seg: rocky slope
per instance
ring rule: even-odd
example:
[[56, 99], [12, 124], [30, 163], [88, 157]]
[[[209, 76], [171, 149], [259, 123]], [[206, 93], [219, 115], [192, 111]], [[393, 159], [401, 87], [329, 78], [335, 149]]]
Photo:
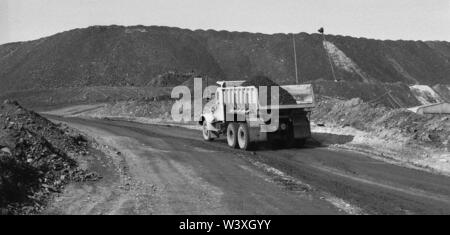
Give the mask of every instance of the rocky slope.
[[73, 132], [69, 129], [56, 125], [32, 111], [28, 111], [15, 102], [6, 100], [0, 107], [0, 214], [26, 214], [39, 212], [45, 205], [51, 193], [59, 192], [65, 184], [72, 180], [77, 181], [96, 178], [96, 176], [79, 168], [75, 157], [86, 155], [88, 149], [87, 140], [81, 135]]
[[[257, 74], [264, 74], [272, 78], [279, 84], [293, 83], [295, 81], [291, 35], [277, 34], [270, 35], [255, 33], [200, 30], [194, 31], [176, 28], [135, 26], [131, 27], [113, 26], [97, 26], [81, 29], [76, 29], [33, 41], [12, 43], [0, 46], [0, 95], [10, 91], [95, 86], [105, 85], [110, 86], [164, 86], [190, 79], [190, 75], [206, 75], [215, 79], [245, 79]], [[299, 71], [301, 81], [321, 80], [333, 80], [325, 51], [331, 55], [338, 79], [365, 83], [384, 82], [403, 82], [409, 84], [448, 84], [450, 79], [450, 42], [387, 41], [327, 35], [328, 42], [323, 46], [320, 34], [296, 33], [296, 43]], [[162, 81], [166, 78], [172, 81]]]

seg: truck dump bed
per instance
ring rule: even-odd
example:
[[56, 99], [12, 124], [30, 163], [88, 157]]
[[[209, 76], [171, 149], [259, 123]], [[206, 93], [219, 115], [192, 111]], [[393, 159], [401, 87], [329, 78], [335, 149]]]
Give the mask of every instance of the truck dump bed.
[[289, 109], [312, 108], [315, 106], [314, 95], [313, 89], [311, 84], [304, 84], [300, 85], [291, 85], [281, 86], [281, 88], [285, 89], [288, 93], [292, 95], [296, 102], [296, 104], [282, 105], [269, 105], [263, 106], [259, 104], [258, 97], [258, 89], [254, 86], [237, 86], [225, 87], [221, 88], [223, 97], [223, 102], [229, 106], [237, 108], [238, 107], [242, 107], [246, 105], [256, 105], [260, 109]]

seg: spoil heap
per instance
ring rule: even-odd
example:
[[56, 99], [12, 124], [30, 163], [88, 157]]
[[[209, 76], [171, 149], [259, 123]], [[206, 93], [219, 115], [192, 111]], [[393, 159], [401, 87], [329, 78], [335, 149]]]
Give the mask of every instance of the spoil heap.
[[85, 180], [88, 174], [82, 170], [78, 169], [75, 161], [67, 155], [82, 155], [86, 153], [87, 145], [85, 138], [78, 134], [70, 135], [69, 130], [64, 129], [33, 112], [23, 108], [16, 102], [6, 100], [0, 107], [0, 214], [35, 213], [41, 210], [51, 192], [59, 192], [68, 180]]
[[[279, 86], [278, 84], [272, 81], [272, 80], [265, 76], [255, 76], [249, 80], [245, 81], [242, 85], [243, 86], [254, 86], [259, 90], [261, 85], [262, 86], [266, 86], [267, 88], [267, 104], [271, 104], [271, 87], [274, 86]], [[280, 87], [279, 90], [279, 104], [282, 105], [296, 104], [296, 101], [292, 95], [284, 89]]]

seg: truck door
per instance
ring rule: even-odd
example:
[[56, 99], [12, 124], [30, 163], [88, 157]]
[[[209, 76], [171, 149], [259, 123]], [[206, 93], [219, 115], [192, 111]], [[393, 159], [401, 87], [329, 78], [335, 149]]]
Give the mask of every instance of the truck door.
[[215, 95], [216, 101], [216, 109], [214, 114], [217, 121], [223, 121], [225, 120], [224, 115], [225, 112], [224, 107], [224, 103], [223, 90], [220, 88], [219, 87], [216, 91]]

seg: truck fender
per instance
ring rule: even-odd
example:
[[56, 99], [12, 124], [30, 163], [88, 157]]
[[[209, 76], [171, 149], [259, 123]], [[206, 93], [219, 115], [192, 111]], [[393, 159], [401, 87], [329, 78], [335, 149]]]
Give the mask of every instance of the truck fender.
[[206, 113], [207, 114], [203, 114], [199, 122], [200, 125], [203, 125], [203, 122], [206, 122], [207, 126], [207, 130], [214, 131], [219, 131], [219, 129], [215, 128], [212, 124], [215, 120], [214, 116], [212, 114]]

